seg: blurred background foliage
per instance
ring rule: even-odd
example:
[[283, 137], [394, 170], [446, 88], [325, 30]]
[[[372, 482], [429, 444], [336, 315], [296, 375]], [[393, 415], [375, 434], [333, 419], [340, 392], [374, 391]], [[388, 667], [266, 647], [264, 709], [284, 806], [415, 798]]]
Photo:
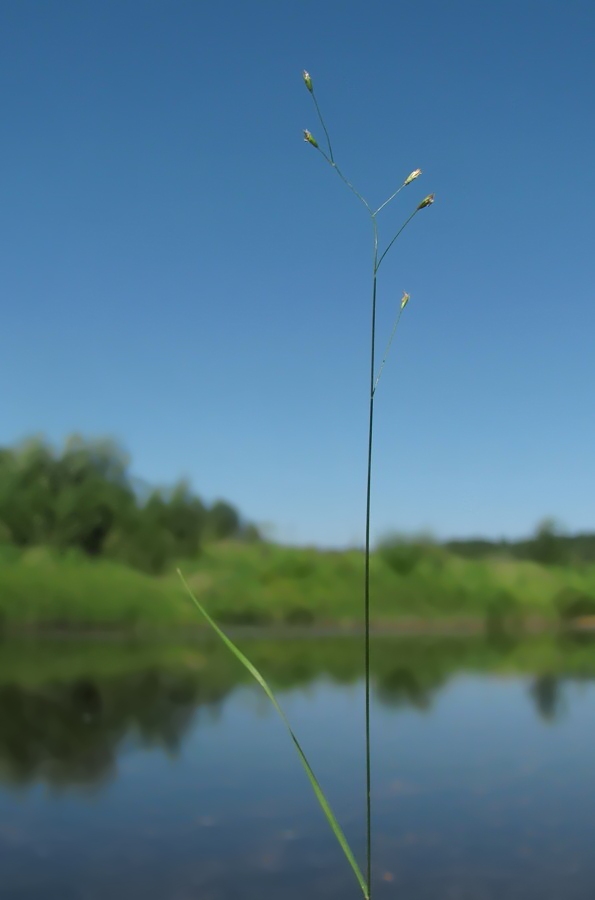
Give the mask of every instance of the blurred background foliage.
[[[167, 489], [153, 487], [132, 476], [128, 455], [112, 440], [89, 440], [75, 434], [58, 449], [39, 437], [0, 450], [0, 634], [13, 628], [139, 628], [186, 627], [198, 620], [182, 589], [174, 568], [181, 567], [197, 595], [220, 621], [235, 625], [356, 626], [361, 620], [363, 562], [361, 548], [330, 549], [285, 546], [262, 540], [257, 527], [244, 520], [236, 508], [224, 500], [206, 504], [184, 480]], [[439, 542], [430, 535], [389, 534], [378, 542], [370, 563], [375, 623], [380, 627], [395, 620], [463, 620], [457, 627], [468, 628], [467, 620], [481, 621], [489, 634], [498, 636], [537, 622], [570, 625], [579, 619], [595, 624], [595, 534], [567, 535], [553, 519], [541, 521], [532, 536], [519, 540], [466, 539]]]
[[20, 548], [43, 546], [60, 551], [77, 551], [89, 557], [107, 557], [152, 574], [160, 573], [172, 560], [196, 558], [204, 542], [234, 537], [258, 538], [255, 527], [243, 522], [237, 510], [221, 499], [209, 506], [192, 492], [185, 480], [168, 489], [148, 488], [135, 481], [130, 474], [130, 460], [124, 451], [112, 440], [87, 440], [76, 434], [58, 450], [41, 438], [30, 439], [15, 447], [0, 448], [0, 543]]
[[554, 518], [544, 518], [537, 526], [534, 533], [531, 537], [514, 541], [503, 539], [496, 541], [483, 539], [453, 540], [446, 542], [445, 548], [467, 559], [496, 558], [505, 558], [531, 561], [547, 566], [595, 564], [595, 533], [586, 533], [571, 535], [565, 534], [560, 524]]

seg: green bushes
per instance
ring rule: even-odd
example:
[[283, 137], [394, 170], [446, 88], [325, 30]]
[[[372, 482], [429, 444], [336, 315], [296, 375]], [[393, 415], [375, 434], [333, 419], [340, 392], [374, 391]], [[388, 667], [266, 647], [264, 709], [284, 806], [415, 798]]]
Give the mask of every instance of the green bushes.
[[517, 599], [511, 592], [504, 589], [495, 591], [489, 598], [486, 605], [485, 621], [487, 633], [492, 636], [498, 636], [520, 625], [522, 608]]
[[595, 533], [581, 533], [572, 535], [564, 533], [559, 524], [553, 518], [547, 518], [538, 523], [532, 536], [518, 540], [491, 540], [478, 538], [450, 540], [443, 545], [448, 551], [467, 559], [505, 559], [533, 561], [545, 566], [575, 566], [583, 564], [591, 565], [595, 563]]
[[[238, 512], [228, 503], [219, 500], [208, 508], [183, 481], [170, 490], [139, 490], [129, 472], [129, 461], [125, 453], [112, 441], [88, 441], [74, 435], [59, 452], [40, 439], [30, 440], [15, 448], [0, 448], [0, 538], [2, 558], [6, 558], [6, 546], [19, 550], [44, 545], [62, 552], [76, 550], [89, 557], [113, 559], [149, 573], [161, 573], [170, 562], [182, 557], [195, 558], [205, 540], [218, 540], [242, 534], [244, 528]], [[257, 538], [256, 529], [252, 525], [247, 533], [252, 541]]]
[[583, 617], [595, 617], [595, 595], [590, 594], [573, 587], [564, 587], [556, 596], [554, 600], [555, 606], [562, 621], [569, 622], [575, 619]]
[[386, 538], [380, 542], [378, 549], [379, 556], [394, 572], [401, 576], [410, 575], [423, 561], [428, 566], [434, 569], [439, 569], [445, 561], [447, 556], [443, 549], [426, 537], [410, 538], [396, 535]]
[[[421, 554], [408, 574], [399, 574], [381, 550], [371, 556], [371, 585], [374, 592], [374, 622], [390, 624], [401, 619], [433, 620], [470, 619], [494, 634], [510, 631], [533, 616], [553, 623], [595, 614], [595, 567], [554, 569], [527, 562], [466, 561], [431, 547], [428, 554]], [[17, 627], [102, 628], [136, 630], [195, 626], [196, 618], [181, 589], [172, 565], [157, 578], [111, 558], [91, 558], [81, 550], [61, 551], [46, 547], [29, 547], [20, 550], [0, 544], [0, 616], [5, 630]], [[228, 541], [207, 545], [199, 558], [183, 560], [182, 568], [199, 600], [218, 621], [236, 625], [360, 625], [364, 554], [353, 550], [340, 553]]]

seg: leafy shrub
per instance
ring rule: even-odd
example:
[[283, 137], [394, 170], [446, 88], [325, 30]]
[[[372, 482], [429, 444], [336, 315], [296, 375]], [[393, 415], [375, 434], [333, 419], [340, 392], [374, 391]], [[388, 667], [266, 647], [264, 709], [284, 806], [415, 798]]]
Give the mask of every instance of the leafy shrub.
[[595, 597], [577, 589], [567, 587], [558, 592], [555, 598], [554, 602], [560, 617], [563, 621], [570, 621], [576, 618], [591, 616], [595, 616]]
[[501, 590], [491, 595], [486, 604], [486, 613], [485, 620], [487, 633], [492, 636], [501, 634], [511, 627], [515, 625], [519, 610], [519, 604], [517, 598], [511, 593], [505, 590]]
[[378, 554], [385, 564], [400, 576], [406, 576], [412, 573], [422, 561], [436, 561], [439, 550], [430, 540], [422, 538], [416, 539], [409, 539], [398, 536], [393, 536], [382, 541], [378, 548]]

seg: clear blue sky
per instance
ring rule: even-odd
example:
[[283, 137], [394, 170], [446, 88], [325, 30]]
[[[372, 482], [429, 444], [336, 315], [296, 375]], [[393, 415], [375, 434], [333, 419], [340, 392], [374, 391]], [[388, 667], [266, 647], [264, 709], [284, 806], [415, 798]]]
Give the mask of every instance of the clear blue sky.
[[380, 271], [379, 342], [384, 345], [403, 288], [412, 294], [378, 392], [372, 531], [432, 529], [438, 535], [523, 535], [545, 514], [555, 514], [569, 530], [595, 529], [595, 295], [593, 200], [595, 193], [595, 4], [589, 0], [320, 2], [161, 0], [4, 0], [0, 7], [1, 155], [1, 443], [41, 432], [57, 442], [73, 431], [117, 437], [131, 454], [134, 474], [163, 485], [185, 475], [204, 498], [226, 497], [283, 541], [332, 545], [362, 542], [364, 509], [369, 325], [370, 225], [363, 210], [302, 136], [303, 127], [321, 134], [300, 70], [312, 72], [339, 163], [371, 202], [379, 204], [418, 165], [424, 172], [380, 218], [385, 241], [425, 194], [436, 191], [436, 203], [416, 217]]

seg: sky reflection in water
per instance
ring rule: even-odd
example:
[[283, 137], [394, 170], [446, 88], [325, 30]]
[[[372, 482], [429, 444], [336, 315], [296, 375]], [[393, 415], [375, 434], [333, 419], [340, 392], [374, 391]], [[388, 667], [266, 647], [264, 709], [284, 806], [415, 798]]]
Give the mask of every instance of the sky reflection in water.
[[[1, 900], [91, 900], [269, 898], [357, 898], [360, 891], [320, 812], [285, 732], [256, 686], [235, 679], [224, 658], [208, 655], [200, 667], [192, 653], [183, 655], [184, 665], [159, 662], [120, 673], [113, 670], [61, 679], [48, 662], [27, 685], [11, 680], [5, 668], [0, 686], [0, 888]], [[571, 649], [544, 645], [534, 655], [539, 674], [517, 663], [527, 655], [522, 647], [504, 648], [484, 665], [477, 643], [458, 648], [388, 641], [378, 654], [374, 696], [374, 842], [377, 897], [544, 900], [595, 896], [595, 870], [590, 837], [595, 823], [595, 686], [587, 675], [592, 645]], [[255, 652], [268, 658], [280, 698], [359, 857], [364, 856], [362, 686], [351, 663], [340, 658], [356, 652], [354, 643], [321, 643], [313, 656], [308, 644], [278, 654], [263, 641]], [[514, 657], [517, 666], [502, 665]]]

